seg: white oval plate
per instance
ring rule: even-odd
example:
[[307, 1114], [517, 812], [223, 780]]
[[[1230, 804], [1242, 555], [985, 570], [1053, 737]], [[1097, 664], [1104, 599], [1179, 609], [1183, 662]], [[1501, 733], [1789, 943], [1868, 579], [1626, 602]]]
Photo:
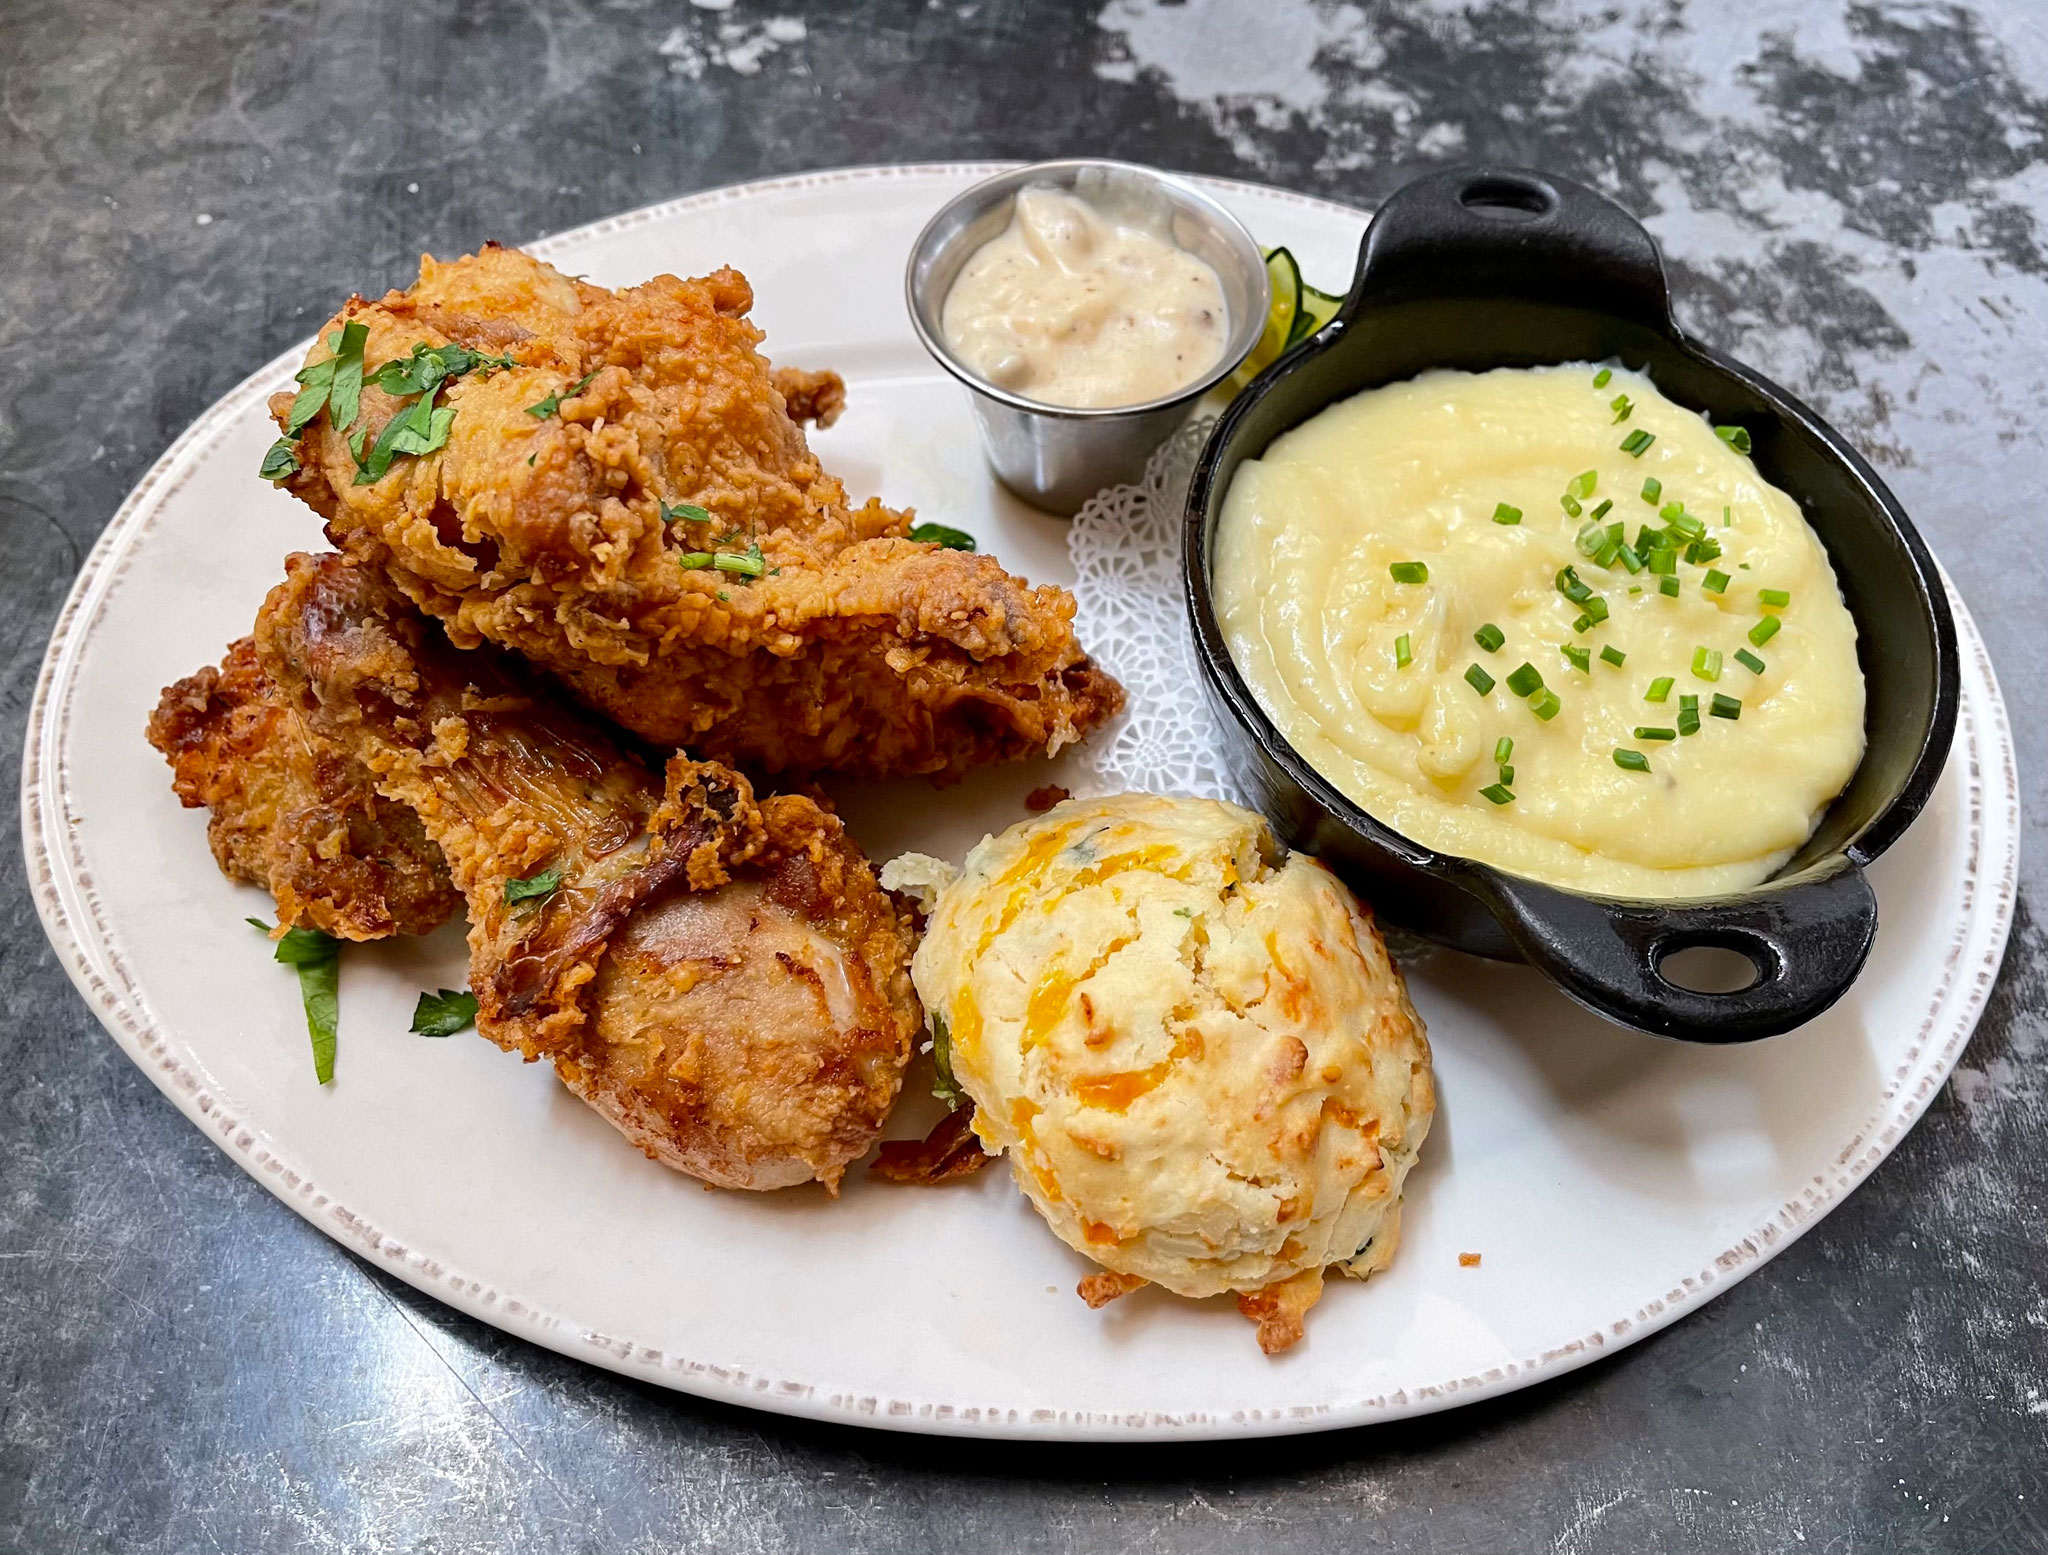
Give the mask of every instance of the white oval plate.
[[[1523, 969], [1434, 953], [1409, 968], [1437, 1053], [1442, 1107], [1411, 1186], [1397, 1262], [1369, 1284], [1335, 1281], [1296, 1351], [1269, 1361], [1228, 1302], [1184, 1303], [1148, 1290], [1096, 1314], [1072, 1294], [1085, 1266], [1046, 1232], [1000, 1169], [940, 1190], [894, 1189], [853, 1176], [837, 1203], [815, 1188], [762, 1196], [711, 1192], [642, 1158], [552, 1079], [471, 1035], [435, 1042], [406, 1034], [416, 991], [463, 982], [459, 931], [347, 953], [337, 1081], [315, 1085], [294, 981], [242, 918], [269, 908], [263, 894], [224, 881], [141, 731], [159, 690], [244, 632], [288, 549], [321, 547], [316, 518], [254, 475], [272, 433], [262, 405], [303, 356], [294, 348], [207, 411], [143, 479], [92, 552], [56, 628], [38, 689], [21, 795], [26, 854], [43, 920], [74, 981], [122, 1048], [229, 1156], [330, 1237], [456, 1308], [560, 1351], [670, 1387], [793, 1414], [915, 1430], [1058, 1438], [1247, 1435], [1319, 1429], [1424, 1412], [1526, 1385], [1639, 1339], [1758, 1267], [1842, 1199], [1916, 1120], [1964, 1046], [2000, 963], [2015, 893], [2018, 787], [2005, 713], [1977, 632], [1958, 603], [1964, 695], [1953, 759], [1926, 813], [1873, 872], [1884, 913], [1877, 949], [1859, 986], [1821, 1022], [1772, 1042], [1720, 1050], [1668, 1044], [1600, 1024]], [[928, 166], [841, 171], [715, 191], [610, 220], [535, 245], [551, 261], [610, 285], [734, 264], [751, 276], [776, 361], [838, 368], [849, 382], [849, 410], [818, 446], [849, 487], [960, 525], [1029, 577], [1071, 582], [1061, 525], [1002, 497], [983, 470], [965, 397], [916, 347], [900, 295], [909, 241], [939, 203], [992, 168]], [[1058, 775], [1041, 764], [982, 775], [952, 790], [874, 785], [844, 796], [855, 831], [878, 859], [910, 844], [951, 856], [1022, 815], [1023, 792]], [[1364, 214], [1267, 188], [1211, 183], [1265, 242], [1290, 244], [1310, 275], [1334, 289], [1348, 277]], [[930, 1114], [906, 1103], [899, 1132], [918, 1132]]]

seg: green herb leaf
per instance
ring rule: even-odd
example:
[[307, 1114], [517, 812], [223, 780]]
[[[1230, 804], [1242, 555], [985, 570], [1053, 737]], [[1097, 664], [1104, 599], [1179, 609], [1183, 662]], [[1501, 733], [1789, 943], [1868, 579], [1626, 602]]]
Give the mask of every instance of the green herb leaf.
[[[294, 927], [274, 943], [273, 959], [296, 969], [319, 1084], [329, 1084], [333, 1078], [338, 1030], [338, 966], [341, 941], [319, 930]], [[266, 935], [271, 932], [269, 926], [252, 917], [245, 920]]]
[[1589, 469], [1573, 477], [1567, 484], [1567, 492], [1572, 496], [1583, 501], [1593, 495], [1597, 486], [1597, 470]]
[[275, 942], [273, 958], [280, 963], [297, 966], [313, 964], [338, 957], [342, 941], [318, 929], [295, 927]]
[[1633, 406], [1625, 394], [1616, 397], [1610, 404], [1609, 408], [1615, 412], [1612, 424], [1620, 424], [1626, 421], [1632, 412]]
[[1666, 575], [1659, 578], [1659, 591], [1661, 595], [1668, 597], [1677, 597], [1680, 592], [1680, 580], [1674, 575]]
[[300, 470], [297, 443], [288, 437], [279, 437], [266, 453], [258, 473], [263, 480], [275, 482], [281, 481]]
[[746, 553], [716, 553], [712, 559], [712, 566], [721, 571], [750, 578], [760, 577], [766, 570], [765, 558], [756, 542]]
[[953, 1074], [950, 1056], [950, 1032], [944, 1017], [934, 1012], [930, 1020], [933, 1037], [932, 1053], [935, 1072], [933, 1095], [953, 1110], [957, 1110], [969, 1100]]
[[455, 414], [454, 407], [435, 407], [431, 395], [422, 394], [390, 419], [366, 458], [360, 458], [354, 485], [372, 484], [384, 477], [396, 456], [430, 454], [445, 446]]
[[352, 322], [345, 325], [341, 333], [328, 394], [327, 409], [331, 426], [336, 430], [345, 432], [354, 425], [358, 414], [364, 369], [363, 354], [368, 336], [367, 324]]
[[508, 879], [502, 886], [502, 900], [508, 905], [531, 901], [537, 906], [543, 903], [555, 893], [561, 884], [564, 872], [560, 866], [554, 866], [523, 879]]
[[451, 990], [443, 988], [437, 993], [421, 992], [409, 1028], [412, 1033], [433, 1038], [445, 1038], [474, 1024], [478, 1008], [477, 997], [465, 990]]
[[336, 359], [331, 357], [298, 370], [295, 379], [303, 386], [294, 400], [287, 419], [286, 436], [294, 436], [316, 417], [327, 402], [336, 367]]
[[1716, 594], [1724, 593], [1731, 580], [1729, 575], [1718, 570], [1710, 570], [1702, 580], [1701, 586], [1704, 591]]
[[975, 539], [964, 531], [937, 523], [920, 523], [909, 532], [909, 539], [922, 543], [932, 543], [948, 549], [974, 553], [977, 548]]
[[421, 341], [413, 346], [409, 357], [393, 359], [382, 364], [369, 379], [385, 393], [398, 396], [432, 392], [442, 383], [475, 371], [507, 370], [520, 365], [508, 355], [493, 357], [474, 352], [453, 341], [434, 348]]
[[712, 521], [713, 516], [708, 510], [697, 504], [686, 502], [680, 502], [673, 505], [660, 503], [661, 520], [665, 523], [679, 520], [699, 523]]
[[551, 393], [535, 404], [526, 408], [528, 414], [542, 420], [556, 415], [562, 402], [566, 399], [573, 398], [582, 393], [597, 374], [597, 370], [593, 370], [567, 389]]
[[1496, 742], [1493, 753], [1493, 760], [1497, 766], [1505, 766], [1511, 761], [1514, 743], [1512, 738], [1508, 736], [1501, 736]]

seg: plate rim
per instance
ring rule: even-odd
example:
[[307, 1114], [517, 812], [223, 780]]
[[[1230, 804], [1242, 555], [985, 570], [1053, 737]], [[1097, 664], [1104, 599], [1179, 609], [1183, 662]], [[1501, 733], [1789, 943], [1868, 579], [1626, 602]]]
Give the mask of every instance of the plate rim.
[[[882, 1398], [820, 1383], [773, 1379], [598, 1332], [492, 1286], [394, 1239], [320, 1189], [265, 1133], [235, 1116], [195, 1053], [174, 1051], [138, 980], [128, 973], [73, 832], [66, 755], [77, 666], [131, 557], [201, 454], [256, 398], [284, 385], [311, 336], [257, 368], [195, 418], [132, 488], [91, 548], [52, 627], [27, 719], [19, 804], [24, 861], [44, 931], [75, 987], [117, 1045], [230, 1159], [331, 1240], [443, 1303], [515, 1336], [621, 1374], [712, 1400], [815, 1420], [920, 1433], [1040, 1440], [1144, 1441], [1241, 1438], [1337, 1429], [1450, 1408], [1561, 1375], [1655, 1332], [1761, 1267], [1845, 1199], [1917, 1123], [1972, 1036], [1998, 976], [2015, 908], [2020, 830], [2016, 753], [1996, 673], [1973, 617], [1949, 581], [1967, 679], [1955, 760], [1964, 760], [1972, 910], [1963, 914], [1919, 1032], [1884, 1094], [1826, 1175], [1698, 1272], [1630, 1318], [1526, 1360], [1379, 1397], [1213, 1413], [990, 1409], [970, 1402]], [[616, 214], [522, 245], [543, 258], [645, 223], [753, 198], [859, 181], [988, 176], [1017, 162], [956, 161], [849, 166], [726, 184]], [[1214, 190], [1249, 192], [1357, 217], [1359, 208], [1252, 181], [1181, 174]], [[1974, 967], [1961, 965], [1973, 941], [1983, 947]]]

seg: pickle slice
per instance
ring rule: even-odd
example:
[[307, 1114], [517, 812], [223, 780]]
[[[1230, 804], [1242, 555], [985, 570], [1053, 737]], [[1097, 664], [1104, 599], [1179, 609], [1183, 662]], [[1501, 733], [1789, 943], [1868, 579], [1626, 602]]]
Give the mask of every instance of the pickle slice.
[[1298, 266], [1288, 249], [1282, 247], [1267, 252], [1265, 263], [1272, 293], [1272, 303], [1260, 340], [1232, 377], [1233, 390], [1240, 390], [1281, 355], [1292, 341], [1297, 318], [1301, 309], [1303, 286]]

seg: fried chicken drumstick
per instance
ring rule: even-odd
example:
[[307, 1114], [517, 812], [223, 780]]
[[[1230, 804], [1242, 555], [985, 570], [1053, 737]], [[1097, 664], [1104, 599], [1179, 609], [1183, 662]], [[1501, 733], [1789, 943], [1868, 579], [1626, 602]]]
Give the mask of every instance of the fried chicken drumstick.
[[562, 1081], [655, 1159], [720, 1186], [769, 1189], [816, 1179], [831, 1186], [874, 1139], [895, 1096], [921, 1016], [907, 971], [911, 935], [836, 818], [807, 797], [757, 797], [745, 776], [678, 756], [660, 776], [597, 724], [541, 691], [504, 655], [457, 650], [380, 575], [337, 556], [294, 555], [256, 622], [259, 661], [312, 731], [362, 763], [382, 795], [415, 811], [467, 901], [479, 1031], [503, 1047], [553, 1062]]
[[209, 808], [208, 842], [224, 875], [270, 889], [282, 925], [309, 927], [355, 942], [430, 931], [455, 915], [462, 903], [440, 851], [411, 810], [378, 795], [368, 771], [340, 748], [313, 735], [258, 665], [252, 638], [232, 643], [223, 660], [167, 687], [148, 722], [148, 738], [173, 766], [175, 792], [185, 806]]
[[[570, 278], [519, 252], [491, 247], [447, 264], [425, 259], [416, 284], [372, 303], [356, 297], [322, 331], [306, 371], [369, 379], [311, 413], [316, 397], [278, 395], [271, 408], [288, 436], [280, 481], [325, 518], [330, 539], [357, 561], [382, 570], [464, 648], [487, 641], [516, 651], [562, 680], [579, 699], [650, 742], [768, 772], [955, 776], [977, 765], [1058, 751], [1118, 711], [1122, 689], [1084, 655], [1070, 626], [1075, 603], [1063, 589], [1026, 585], [990, 558], [908, 540], [910, 517], [872, 501], [856, 509], [817, 461], [758, 347], [747, 281], [729, 268], [690, 282], [667, 276], [616, 292]], [[783, 374], [796, 413], [824, 418], [837, 411], [836, 383]], [[402, 364], [453, 346], [459, 371], [423, 390]]]

